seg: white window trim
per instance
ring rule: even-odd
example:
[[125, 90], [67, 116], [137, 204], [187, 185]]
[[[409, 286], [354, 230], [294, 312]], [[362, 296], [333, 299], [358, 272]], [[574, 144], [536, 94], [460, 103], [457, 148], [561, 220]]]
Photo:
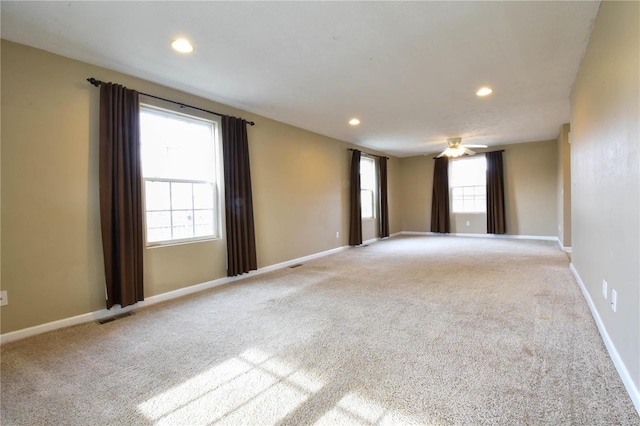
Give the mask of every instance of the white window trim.
[[[480, 187], [484, 185], [464, 185], [466, 186], [462, 186], [450, 187], [451, 212], [452, 214], [477, 215], [486, 215], [486, 193], [485, 196], [485, 211], [480, 212], [476, 211], [454, 211], [453, 208], [453, 193], [454, 189], [459, 188], [467, 188], [472, 187], [470, 188]], [[475, 198], [472, 199], [475, 200]]]
[[[147, 242], [146, 237], [146, 213], [157, 211], [155, 210], [147, 210], [145, 205], [144, 211], [145, 213], [145, 228], [144, 226], [146, 246], [150, 248], [176, 244], [182, 244], [192, 242], [196, 242], [220, 239], [220, 223], [216, 224], [217, 235], [211, 236], [197, 236], [186, 238]], [[185, 183], [196, 184], [201, 183], [208, 184], [213, 183], [209, 181], [176, 179], [150, 178], [143, 177], [143, 182], [157, 182], [180, 183]], [[219, 191], [216, 184], [214, 187], [214, 200], [216, 201], [216, 205], [213, 210], [216, 219], [219, 215], [220, 211], [218, 196]], [[191, 208], [194, 213], [197, 211], [202, 209]], [[143, 185], [143, 193], [145, 190], [147, 185]], [[143, 205], [144, 203], [147, 197], [143, 197]], [[168, 210], [159, 210], [163, 212]], [[171, 208], [170, 212], [174, 212]]]
[[377, 216], [377, 209], [378, 211], [377, 202], [377, 188], [378, 184], [377, 179], [377, 165], [375, 159], [371, 157], [367, 156], [363, 154], [361, 157], [361, 161], [363, 160], [371, 162], [373, 167], [373, 188], [369, 189], [362, 188], [361, 184], [361, 191], [371, 191], [372, 195], [372, 216], [362, 216], [362, 203], [361, 206], [361, 216], [362, 220], [375, 220]]
[[216, 189], [214, 196], [215, 202], [214, 207], [216, 235], [148, 242], [147, 237], [147, 229], [146, 188], [145, 181], [154, 181], [210, 183], [209, 181], [196, 181], [175, 179], [153, 178], [142, 176], [142, 191], [143, 235], [146, 249], [151, 249], [178, 245], [220, 240], [225, 238], [224, 195], [224, 181], [222, 155], [221, 126], [221, 117], [216, 115], [197, 110], [191, 110], [186, 114], [181, 106], [168, 102], [140, 95], [140, 113], [145, 109], [152, 110], [156, 112], [165, 113], [169, 116], [182, 116], [188, 119], [213, 123], [214, 163], [216, 171], [214, 184]]
[[[486, 186], [486, 179], [485, 183], [480, 185], [465, 185], [455, 186], [449, 185], [450, 211], [454, 215], [458, 214], [465, 215], [486, 215], [486, 192], [485, 195], [485, 210], [480, 212], [476, 211], [454, 211], [454, 198], [453, 193], [455, 188], [477, 187]], [[455, 163], [453, 162], [468, 161], [480, 157], [485, 158], [484, 154], [477, 154], [478, 157], [470, 157], [456, 158], [451, 160], [450, 165], [449, 176], [451, 176], [451, 166]]]

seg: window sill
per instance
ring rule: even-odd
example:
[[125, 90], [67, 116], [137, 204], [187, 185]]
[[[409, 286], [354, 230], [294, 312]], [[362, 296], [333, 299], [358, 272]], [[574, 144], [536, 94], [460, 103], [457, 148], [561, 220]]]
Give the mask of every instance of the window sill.
[[203, 237], [203, 238], [183, 240], [170, 241], [162, 242], [156, 242], [146, 245], [145, 249], [153, 249], [183, 245], [210, 242], [224, 239], [221, 237]]
[[452, 212], [452, 214], [457, 215], [485, 215], [488, 213], [484, 212]]

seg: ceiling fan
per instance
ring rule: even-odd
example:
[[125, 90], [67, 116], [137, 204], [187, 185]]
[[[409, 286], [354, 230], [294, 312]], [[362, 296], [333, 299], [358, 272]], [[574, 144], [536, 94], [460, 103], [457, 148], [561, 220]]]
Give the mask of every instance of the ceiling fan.
[[467, 146], [461, 144], [461, 138], [447, 138], [448, 147], [439, 155], [436, 157], [439, 158], [444, 156], [451, 157], [459, 157], [465, 154], [470, 155], [475, 155], [476, 153], [468, 148], [487, 148], [487, 145], [465, 145]]

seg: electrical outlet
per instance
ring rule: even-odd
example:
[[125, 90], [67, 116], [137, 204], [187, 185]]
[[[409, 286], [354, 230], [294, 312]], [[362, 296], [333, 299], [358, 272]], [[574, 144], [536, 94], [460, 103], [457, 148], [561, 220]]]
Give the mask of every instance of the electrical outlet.
[[7, 291], [0, 291], [0, 306], [3, 306], [8, 305], [8, 298]]
[[602, 283], [602, 293], [604, 298], [607, 299], [608, 297], [608, 285], [607, 283], [603, 278]]
[[617, 309], [617, 293], [616, 291], [612, 289], [611, 294], [611, 307], [614, 313]]
[[470, 225], [470, 221], [466, 221], [466, 226], [469, 227]]
[[336, 239], [340, 238], [339, 237], [339, 232], [336, 232]]

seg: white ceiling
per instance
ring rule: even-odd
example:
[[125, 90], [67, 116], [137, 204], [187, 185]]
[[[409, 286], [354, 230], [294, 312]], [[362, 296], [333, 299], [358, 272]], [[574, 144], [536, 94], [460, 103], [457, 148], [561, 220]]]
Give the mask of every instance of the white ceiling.
[[[402, 157], [442, 150], [448, 137], [463, 137], [463, 143], [495, 145], [557, 138], [561, 124], [569, 121], [569, 96], [600, 3], [591, 1], [519, 2], [37, 2], [1, 2], [1, 37], [142, 78], [342, 140]], [[188, 57], [170, 50], [169, 42], [180, 35], [189, 38], [196, 48]], [[483, 85], [490, 85], [495, 92], [487, 98], [478, 98], [474, 92]], [[357, 116], [363, 124], [351, 128], [346, 121]]]

